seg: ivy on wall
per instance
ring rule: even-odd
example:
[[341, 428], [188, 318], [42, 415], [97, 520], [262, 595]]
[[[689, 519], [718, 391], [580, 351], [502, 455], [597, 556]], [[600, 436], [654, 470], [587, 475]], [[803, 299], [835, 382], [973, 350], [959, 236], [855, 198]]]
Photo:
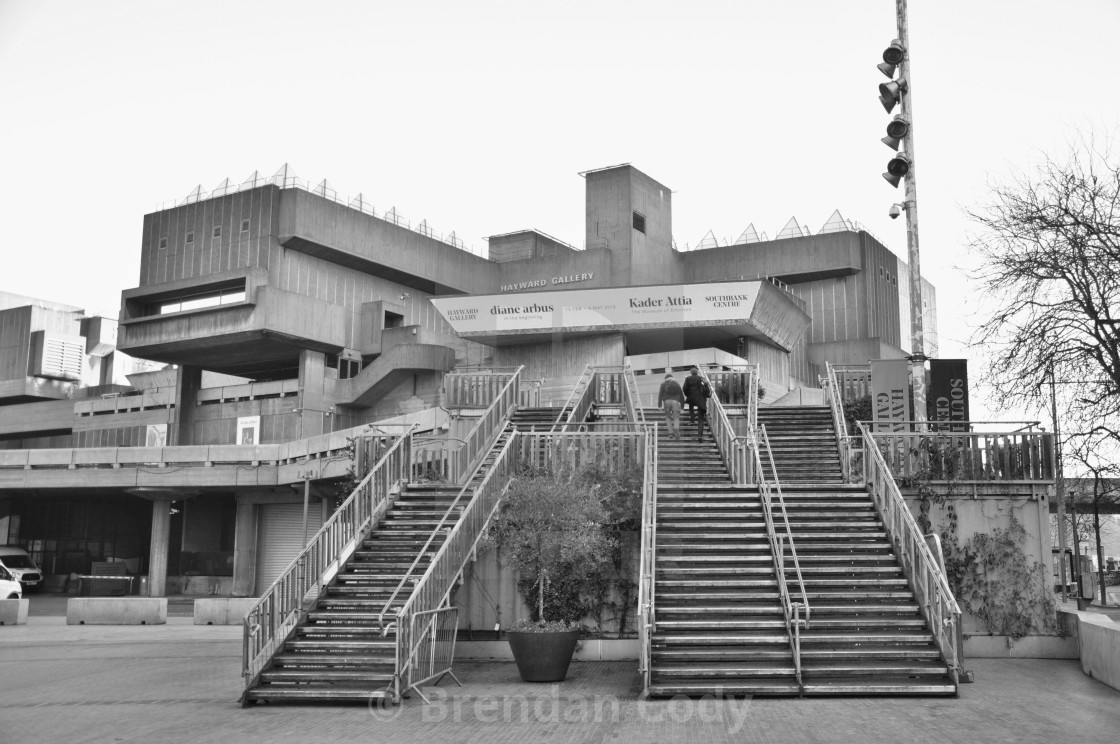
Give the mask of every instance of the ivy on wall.
[[[916, 519], [923, 534], [937, 533], [941, 540], [947, 579], [961, 609], [977, 618], [990, 635], [1000, 635], [1015, 640], [1034, 634], [1051, 635], [1059, 633], [1054, 596], [1049, 589], [1049, 567], [1037, 560], [1031, 561], [1022, 547], [1030, 536], [1015, 515], [1013, 502], [1008, 526], [985, 533], [977, 533], [962, 542], [958, 532], [958, 512], [955, 504], [961, 468], [955, 466], [954, 447], [948, 437], [922, 439], [922, 444], [910, 453], [920, 464], [914, 477], [900, 480], [900, 484], [916, 489], [919, 507]], [[930, 518], [933, 505], [939, 506], [942, 518], [935, 528]], [[937, 489], [930, 484], [938, 481]]]

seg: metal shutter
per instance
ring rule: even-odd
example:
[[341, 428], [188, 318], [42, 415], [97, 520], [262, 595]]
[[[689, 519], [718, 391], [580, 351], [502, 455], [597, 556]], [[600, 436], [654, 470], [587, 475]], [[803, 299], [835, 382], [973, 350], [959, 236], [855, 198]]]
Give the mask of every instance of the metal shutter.
[[[303, 546], [303, 504], [265, 504], [260, 506], [257, 543], [258, 547], [258, 560], [256, 576], [256, 592], [258, 596], [269, 587], [299, 553]], [[322, 526], [322, 504], [316, 499], [309, 504], [307, 537], [311, 538]]]

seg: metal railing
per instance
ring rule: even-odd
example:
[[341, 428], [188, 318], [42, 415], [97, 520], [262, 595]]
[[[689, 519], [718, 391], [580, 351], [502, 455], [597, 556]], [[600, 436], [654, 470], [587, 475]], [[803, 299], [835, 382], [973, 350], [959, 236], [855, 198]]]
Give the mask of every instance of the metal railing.
[[518, 400], [518, 408], [537, 408], [541, 406], [541, 391], [544, 381], [542, 378], [535, 380], [523, 380], [520, 384]]
[[633, 392], [627, 388], [626, 372], [630, 368], [614, 366], [594, 367], [587, 365], [565, 404], [557, 421], [553, 428], [554, 432], [569, 432], [578, 428], [585, 420], [592, 404], [603, 406], [631, 406], [628, 415], [635, 415], [632, 408], [641, 406], [636, 391], [636, 384]]
[[444, 676], [451, 676], [460, 687], [461, 683], [452, 671], [458, 627], [458, 607], [447, 605], [437, 609], [414, 612], [409, 617], [409, 637], [415, 639], [405, 665], [407, 672], [407, 690], [415, 690], [426, 703], [431, 702], [420, 689], [423, 684], [435, 679], [435, 685]]
[[410, 427], [384, 454], [359, 483], [350, 495], [250, 609], [243, 619], [243, 646], [242, 667], [247, 689], [253, 685], [269, 659], [283, 644], [308, 609], [318, 599], [318, 590], [330, 581], [389, 507], [392, 495], [408, 479], [411, 459], [410, 449], [412, 432], [415, 427]]
[[650, 688], [652, 675], [651, 654], [652, 636], [656, 628], [656, 607], [655, 584], [657, 540], [656, 528], [657, 522], [657, 430], [655, 426], [645, 430], [644, 440], [645, 454], [642, 503], [638, 609], [636, 620], [639, 638], [639, 672], [642, 676], [644, 690]]
[[635, 377], [630, 366], [626, 365], [623, 369], [623, 378], [622, 399], [623, 407], [627, 420], [642, 426], [646, 425], [644, 411], [642, 407]]
[[[800, 649], [800, 639], [801, 629], [810, 627], [811, 611], [784, 500], [766, 430], [764, 425], [750, 435], [759, 492], [766, 524], [767, 536], [772, 552], [787, 632], [791, 648], [798, 685], [803, 689]], [[800, 598], [799, 602], [793, 601], [786, 574], [789, 570], [791, 564]], [[780, 531], [775, 527], [774, 498], [775, 492], [781, 521]], [[767, 472], [773, 476], [772, 482]]]
[[[934, 481], [1024, 482], [1047, 482], [1055, 480], [1055, 472], [1052, 450], [1052, 434], [1019, 430], [998, 432], [956, 432], [936, 431], [867, 432], [895, 479], [921, 478]], [[927, 427], [932, 422], [915, 422]], [[870, 431], [872, 424], [863, 426]]]
[[859, 438], [851, 436], [847, 430], [847, 424], [843, 409], [843, 398], [837, 378], [836, 368], [826, 361], [826, 375], [820, 381], [825, 391], [825, 396], [832, 416], [841, 466], [842, 476], [845, 482], [851, 482], [852, 476], [851, 456], [854, 451], [858, 450]]
[[561, 407], [556, 422], [552, 428], [553, 432], [565, 430], [575, 415], [577, 408], [583, 408], [583, 418], [589, 409], [591, 391], [595, 377], [594, 369], [589, 363], [585, 367], [564, 404]]
[[[383, 634], [396, 631], [396, 672], [394, 680], [394, 697], [399, 701], [401, 695], [422, 683], [430, 670], [417, 665], [418, 654], [432, 632], [431, 627], [440, 617], [435, 611], [447, 607], [452, 590], [460, 580], [467, 563], [475, 557], [479, 540], [513, 477], [517, 463], [509, 454], [521, 435], [515, 431], [502, 448], [465, 506], [458, 512], [459, 497], [451, 506], [417, 557], [417, 561], [427, 554], [437, 536], [447, 534], [422, 576], [417, 580], [414, 574], [416, 561], [401, 581], [379, 616]], [[402, 595], [406, 584], [411, 587], [408, 597], [396, 613], [391, 623], [385, 624], [385, 618], [397, 597]], [[413, 619], [422, 615], [428, 618], [426, 622]]]
[[488, 408], [513, 375], [518, 374], [523, 367], [508, 371], [496, 371], [492, 370], [473, 372], [455, 371], [444, 376], [443, 390], [444, 406], [448, 408]]
[[[255, 173], [239, 184], [228, 183], [228, 179], [212, 191], [203, 191], [200, 186], [183, 199], [162, 202], [157, 205], [157, 212], [268, 185], [275, 185], [282, 189], [298, 189], [413, 231], [474, 255], [479, 255], [452, 231], [444, 236], [430, 227], [425, 219], [414, 226], [393, 207], [380, 212], [360, 193], [352, 198], [340, 194], [324, 179], [313, 187], [310, 182], [296, 176], [286, 165], [270, 178]], [[484, 249], [481, 255], [485, 257]]]
[[481, 460], [490, 449], [511, 414], [517, 407], [522, 366], [509, 376], [473, 429], [464, 437], [462, 446], [452, 459], [450, 482], [457, 483], [465, 483], [465, 476], [474, 472]]
[[863, 474], [866, 485], [912, 589], [920, 609], [929, 627], [935, 643], [949, 667], [952, 679], [957, 685], [963, 649], [959, 644], [961, 612], [945, 576], [900, 492], [886, 462], [867, 428], [861, 422], [859, 426], [864, 442]]
[[[707, 399], [708, 416], [707, 420], [733, 484], [740, 485], [753, 483], [755, 477], [748, 439], [746, 435], [737, 435], [713, 387], [713, 396]], [[704, 370], [700, 369], [699, 374], [711, 386], [711, 381]]]

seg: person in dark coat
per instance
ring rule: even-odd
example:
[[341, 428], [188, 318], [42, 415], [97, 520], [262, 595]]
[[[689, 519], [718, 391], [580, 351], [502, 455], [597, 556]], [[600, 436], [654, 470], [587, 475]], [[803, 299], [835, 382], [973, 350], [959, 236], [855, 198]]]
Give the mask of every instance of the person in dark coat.
[[664, 409], [669, 436], [677, 440], [681, 439], [680, 430], [680, 415], [685, 400], [681, 386], [676, 381], [670, 372], [659, 388], [658, 405]]
[[707, 400], [709, 393], [705, 395], [705, 390], [708, 386], [704, 379], [700, 377], [698, 367], [692, 367], [689, 375], [684, 382], [683, 391], [686, 401], [689, 407], [689, 423], [698, 422], [698, 441], [702, 441], [705, 420], [707, 415]]

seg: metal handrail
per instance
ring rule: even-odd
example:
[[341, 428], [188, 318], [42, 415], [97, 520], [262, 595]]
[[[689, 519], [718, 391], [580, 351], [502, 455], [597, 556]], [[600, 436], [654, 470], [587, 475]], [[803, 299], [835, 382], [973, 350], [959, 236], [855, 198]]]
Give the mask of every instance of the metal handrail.
[[851, 483], [851, 469], [850, 454], [853, 450], [853, 438], [847, 431], [847, 425], [836, 377], [835, 367], [826, 361], [826, 376], [820, 380], [825, 390], [826, 401], [829, 405], [835, 432], [843, 480]]
[[[739, 485], [753, 483], [756, 476], [752, 473], [753, 465], [749, 452], [748, 436], [736, 435], [722, 404], [714, 393], [713, 386], [713, 395], [706, 400], [709, 411], [708, 423], [733, 483]], [[699, 368], [700, 377], [711, 387], [711, 381], [703, 369]]]
[[760, 381], [760, 375], [758, 365], [748, 365], [747, 375], [748, 393], [748, 430], [753, 431], [757, 428], [758, 422], [758, 409], [759, 403], [758, 392], [758, 388]]
[[643, 679], [643, 690], [648, 689], [652, 681], [651, 654], [652, 634], [655, 630], [656, 620], [655, 585], [657, 505], [657, 430], [655, 426], [645, 431], [645, 466], [642, 508], [638, 609], [636, 620], [639, 638], [639, 671]]
[[628, 420], [642, 426], [646, 425], [644, 410], [641, 405], [635, 377], [632, 368], [626, 364], [623, 369], [623, 402]]
[[[467, 563], [475, 557], [479, 541], [513, 478], [516, 463], [509, 453], [516, 450], [518, 439], [523, 435], [515, 430], [489, 466], [486, 475], [475, 490], [469, 503], [465, 506], [423, 575], [415, 584], [403, 606], [398, 610], [393, 625], [396, 631], [396, 670], [394, 682], [396, 700], [409, 689], [411, 662], [415, 649], [411, 635], [416, 629], [411, 617], [445, 606]], [[423, 627], [420, 631], [421, 638], [428, 630]], [[387, 634], [390, 627], [383, 627], [383, 633]]]
[[[562, 405], [552, 428], [554, 434], [558, 429], [562, 430], [566, 427], [577, 407], [589, 394], [595, 375], [592, 366], [588, 363], [577, 380], [564, 404]], [[569, 412], [565, 418], [565, 411]]]
[[[800, 634], [803, 627], [808, 629], [811, 618], [811, 610], [789, 521], [781, 486], [765, 426], [751, 433], [752, 454], [755, 461], [760, 498], [762, 503], [768, 538], [775, 564], [781, 602], [794, 661], [795, 672], [799, 686], [803, 687], [800, 651]], [[787, 543], [801, 601], [795, 603], [790, 593], [786, 574], [787, 570], [786, 547]], [[776, 490], [784, 534], [778, 534], [775, 527], [773, 495]], [[771, 483], [764, 465], [768, 464], [773, 478]], [[765, 464], [762, 458], [763, 449], [766, 454]], [[804, 619], [800, 616], [804, 609]]]
[[865, 455], [863, 459], [864, 480], [888, 535], [896, 549], [904, 572], [910, 583], [922, 613], [928, 623], [935, 643], [949, 667], [954, 684], [958, 683], [963, 647], [959, 647], [961, 612], [946, 578], [902, 496], [883, 456], [863, 422], [857, 422], [862, 434]]
[[466, 483], [463, 479], [466, 474], [474, 471], [485, 455], [489, 451], [500, 432], [504, 427], [509, 416], [517, 406], [520, 381], [524, 366], [521, 366], [512, 374], [473, 428], [464, 438], [464, 445], [458, 452], [462, 455], [458, 458], [452, 479], [452, 483]]
[[246, 679], [246, 689], [252, 686], [268, 661], [295, 628], [304, 612], [307, 596], [314, 589], [329, 582], [388, 508], [392, 492], [408, 479], [411, 466], [411, 438], [414, 424], [391, 446], [358, 484], [349, 496], [248, 611], [243, 620], [242, 674]]

